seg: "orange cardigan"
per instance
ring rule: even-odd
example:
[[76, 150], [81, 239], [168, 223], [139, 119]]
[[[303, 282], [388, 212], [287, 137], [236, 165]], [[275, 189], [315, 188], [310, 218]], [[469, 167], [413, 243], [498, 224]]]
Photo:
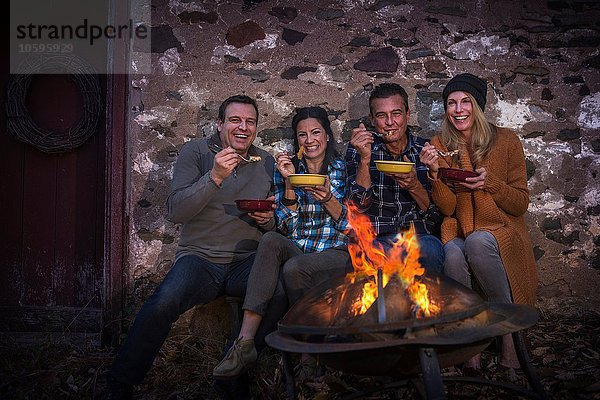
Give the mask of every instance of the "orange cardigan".
[[[444, 243], [456, 237], [465, 238], [471, 233], [477, 230], [484, 230], [493, 234], [499, 245], [500, 255], [508, 277], [514, 302], [534, 305], [536, 298], [536, 290], [538, 282], [537, 270], [532, 246], [524, 218], [529, 202], [524, 152], [520, 141], [515, 133], [507, 129], [495, 128], [497, 133], [496, 143], [488, 156], [481, 163], [480, 167], [484, 167], [487, 172], [484, 189], [475, 191], [471, 191], [459, 185], [455, 189], [441, 180], [430, 179], [432, 186], [432, 198], [444, 216], [441, 229], [442, 239]], [[473, 170], [469, 155], [462, 149], [459, 162], [452, 160], [448, 157], [439, 159], [440, 167], [449, 167]], [[448, 151], [441, 143], [440, 138], [436, 136], [430, 141], [434, 146], [443, 151]]]

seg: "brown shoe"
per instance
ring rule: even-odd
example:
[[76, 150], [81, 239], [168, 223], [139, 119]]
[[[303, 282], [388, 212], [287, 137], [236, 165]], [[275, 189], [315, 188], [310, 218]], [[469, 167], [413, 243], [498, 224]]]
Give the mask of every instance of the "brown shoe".
[[249, 339], [243, 340], [238, 337], [221, 362], [213, 369], [213, 376], [219, 378], [233, 378], [238, 376], [250, 367], [257, 360], [257, 354], [253, 339]]

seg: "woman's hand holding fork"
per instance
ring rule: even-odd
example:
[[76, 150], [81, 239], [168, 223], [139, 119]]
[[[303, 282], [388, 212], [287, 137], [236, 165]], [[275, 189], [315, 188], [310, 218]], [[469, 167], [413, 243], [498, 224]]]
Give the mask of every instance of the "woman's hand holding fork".
[[437, 179], [439, 168], [439, 162], [438, 160], [440, 155], [438, 149], [432, 145], [428, 142], [426, 142], [419, 156], [421, 162], [427, 166], [429, 171], [428, 172], [429, 176], [433, 179]]

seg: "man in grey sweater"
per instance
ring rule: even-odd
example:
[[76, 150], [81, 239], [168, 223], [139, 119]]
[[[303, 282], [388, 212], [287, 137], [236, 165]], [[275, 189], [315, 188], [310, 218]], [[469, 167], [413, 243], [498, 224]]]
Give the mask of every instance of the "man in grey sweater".
[[[175, 166], [170, 194], [167, 201], [168, 220], [183, 225], [174, 264], [160, 285], [141, 308], [110, 371], [109, 399], [131, 399], [133, 386], [143, 380], [175, 321], [183, 313], [196, 305], [207, 303], [222, 295], [244, 297], [249, 272], [253, 263], [256, 249], [263, 233], [274, 228], [273, 211], [247, 213], [237, 210], [235, 199], [259, 199], [272, 198], [274, 159], [269, 153], [252, 145], [257, 133], [258, 111], [255, 101], [248, 96], [231, 96], [220, 105], [217, 126], [218, 133], [208, 138], [192, 140], [183, 146]], [[257, 347], [264, 346], [264, 336], [272, 329], [285, 310], [285, 296], [280, 283], [277, 292], [282, 300], [271, 301], [272, 306], [257, 338]], [[230, 395], [241, 399], [244, 394], [238, 393]]]

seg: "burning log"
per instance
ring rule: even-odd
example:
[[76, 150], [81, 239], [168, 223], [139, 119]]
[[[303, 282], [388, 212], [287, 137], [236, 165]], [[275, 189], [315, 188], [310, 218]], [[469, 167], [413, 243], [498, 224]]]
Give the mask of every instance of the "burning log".
[[419, 263], [420, 251], [413, 226], [407, 233], [397, 235], [395, 241], [387, 252], [379, 241], [368, 217], [359, 212], [353, 204], [348, 203], [348, 220], [352, 227], [349, 234], [352, 239], [349, 245], [349, 250], [355, 272], [348, 274], [348, 280], [352, 281], [366, 275], [374, 278], [364, 284], [362, 297], [355, 303], [356, 315], [364, 314], [376, 300], [377, 301], [378, 323], [384, 323], [387, 319], [384, 288], [393, 276], [398, 277], [403, 287], [414, 304], [415, 316], [420, 317], [427, 317], [437, 312], [437, 307], [430, 302], [427, 287], [415, 279], [424, 274], [425, 270]]

